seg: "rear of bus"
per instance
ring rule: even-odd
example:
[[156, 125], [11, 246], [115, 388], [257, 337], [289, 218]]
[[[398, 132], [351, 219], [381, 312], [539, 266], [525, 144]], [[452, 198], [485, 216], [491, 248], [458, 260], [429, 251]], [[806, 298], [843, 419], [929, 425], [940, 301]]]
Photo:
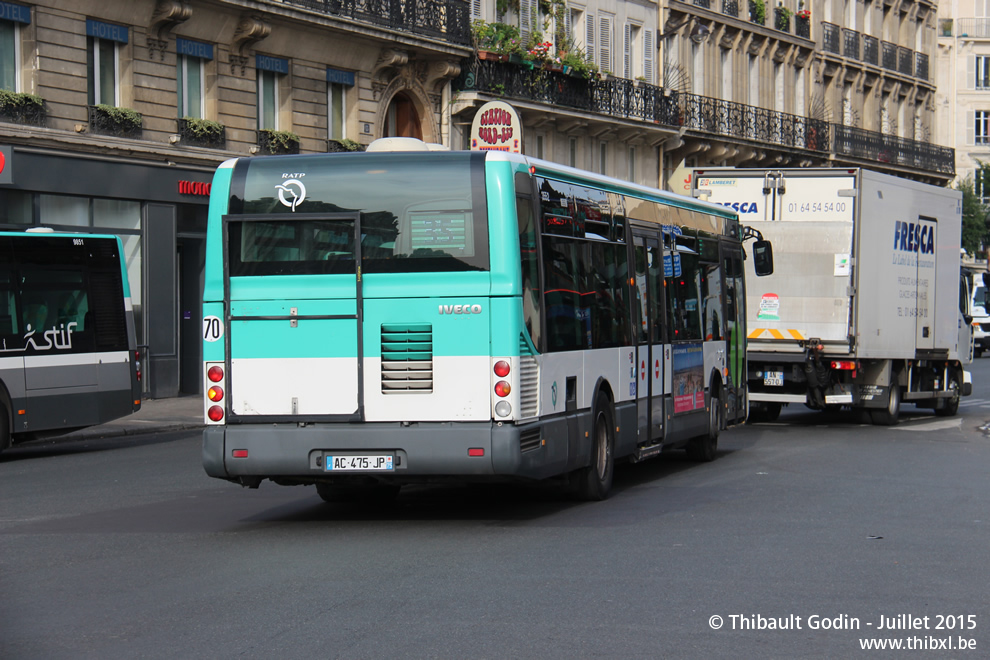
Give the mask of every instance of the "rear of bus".
[[485, 152], [368, 152], [241, 159], [225, 162], [216, 173], [212, 189], [204, 294], [204, 468], [209, 475], [254, 487], [266, 478], [282, 484], [337, 482], [358, 479], [397, 484], [447, 477], [537, 476], [541, 467], [523, 464], [519, 450], [520, 380], [520, 354], [531, 354], [523, 329], [518, 234], [512, 185], [513, 170], [526, 167], [503, 157], [487, 163]]

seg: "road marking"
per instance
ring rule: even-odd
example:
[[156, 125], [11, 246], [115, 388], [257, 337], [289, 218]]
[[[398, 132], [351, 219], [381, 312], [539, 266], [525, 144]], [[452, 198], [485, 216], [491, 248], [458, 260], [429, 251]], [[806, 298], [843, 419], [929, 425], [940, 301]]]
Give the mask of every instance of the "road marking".
[[953, 419], [933, 421], [907, 425], [899, 425], [892, 430], [915, 431], [931, 431], [942, 430], [961, 427], [963, 420], [962, 418], [957, 418]]

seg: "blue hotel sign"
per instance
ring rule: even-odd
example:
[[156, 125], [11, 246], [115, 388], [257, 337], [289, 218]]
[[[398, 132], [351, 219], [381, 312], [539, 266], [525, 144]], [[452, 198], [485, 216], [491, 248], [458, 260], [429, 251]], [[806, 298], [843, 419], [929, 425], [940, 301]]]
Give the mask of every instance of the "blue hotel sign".
[[282, 74], [289, 74], [289, 60], [270, 56], [260, 55], [256, 55], [256, 69], [264, 71], [270, 71]]
[[338, 84], [346, 86], [355, 86], [355, 75], [353, 71], [345, 71], [329, 68], [327, 68], [326, 75], [327, 82], [334, 84]]
[[176, 51], [178, 55], [189, 56], [207, 60], [213, 60], [213, 45], [205, 43], [176, 37]]
[[5, 20], [28, 24], [30, 23], [30, 7], [4, 2], [0, 2], [0, 19]]
[[86, 20], [86, 32], [87, 36], [123, 43], [128, 43], [128, 28], [123, 26], [90, 19]]

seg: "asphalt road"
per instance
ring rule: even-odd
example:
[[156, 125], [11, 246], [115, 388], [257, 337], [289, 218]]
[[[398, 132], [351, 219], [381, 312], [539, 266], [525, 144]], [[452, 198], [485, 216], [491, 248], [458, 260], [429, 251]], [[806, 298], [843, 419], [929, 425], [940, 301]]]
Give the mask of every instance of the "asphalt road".
[[[312, 487], [245, 489], [206, 477], [200, 465], [200, 440], [194, 433], [20, 447], [0, 456], [0, 658], [564, 658], [634, 658], [877, 657], [877, 651], [861, 651], [861, 640], [889, 639], [923, 648], [973, 643], [973, 648], [938, 653], [939, 657], [990, 657], [990, 581], [987, 560], [990, 525], [990, 440], [982, 429], [990, 412], [990, 358], [973, 365], [976, 392], [952, 419], [906, 409], [897, 428], [862, 425], [856, 417], [786, 410], [778, 422], [732, 429], [723, 434], [717, 461], [696, 465], [679, 453], [616, 470], [614, 495], [603, 503], [573, 504], [546, 487], [416, 487], [403, 492], [394, 508], [382, 511], [323, 504]], [[918, 624], [911, 630], [876, 631], [879, 624]]]

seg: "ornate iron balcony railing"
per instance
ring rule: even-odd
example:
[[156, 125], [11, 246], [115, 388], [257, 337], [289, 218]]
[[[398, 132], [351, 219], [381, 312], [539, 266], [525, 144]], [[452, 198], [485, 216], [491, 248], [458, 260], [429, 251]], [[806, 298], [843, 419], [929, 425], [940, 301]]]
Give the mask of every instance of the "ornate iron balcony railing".
[[904, 47], [898, 47], [898, 67], [897, 69], [899, 73], [910, 76], [914, 74], [914, 62], [912, 56], [913, 52], [911, 49]]
[[738, 17], [739, 13], [739, 5], [738, 0], [722, 0], [722, 13], [734, 17]]
[[829, 151], [829, 126], [827, 122], [733, 102], [690, 94], [680, 94], [678, 124], [687, 129], [750, 140], [760, 143], [825, 152]]
[[884, 163], [896, 164], [917, 169], [951, 175], [955, 175], [955, 160], [954, 149], [932, 144], [841, 125], [833, 124], [834, 137], [833, 150], [838, 154]]
[[920, 79], [925, 80], [929, 80], [929, 57], [925, 54], [916, 52], [915, 55], [916, 64], [915, 69], [915, 76]]
[[954, 150], [948, 148], [835, 124], [820, 120], [708, 97], [676, 92], [655, 86], [623, 79], [587, 79], [544, 69], [529, 69], [515, 64], [476, 59], [463, 61], [461, 75], [454, 83], [454, 91], [478, 91], [510, 99], [522, 99], [552, 106], [571, 108], [608, 117], [640, 120], [654, 124], [789, 149], [800, 149], [826, 153], [834, 153], [873, 161], [894, 163], [925, 171], [954, 174]]
[[774, 7], [774, 26], [777, 30], [785, 32], [790, 32], [790, 12], [782, 7]]
[[863, 62], [874, 65], [879, 65], [879, 39], [875, 37], [867, 35], [863, 35]]
[[860, 58], [860, 33], [854, 30], [843, 28], [843, 55], [848, 58], [859, 60]]
[[589, 79], [540, 68], [529, 69], [515, 64], [475, 59], [464, 61], [460, 77], [454, 82], [454, 91], [478, 91], [510, 98], [524, 99], [554, 106], [566, 107], [603, 115], [641, 120], [657, 124], [677, 126], [676, 94], [657, 86], [619, 78]]
[[693, 4], [706, 9], [710, 9], [711, 0], [693, 0]]
[[881, 42], [882, 62], [883, 68], [894, 71], [897, 69], [897, 46], [893, 43], [884, 41]]
[[834, 54], [841, 55], [840, 44], [840, 30], [839, 26], [831, 23], [822, 22], [823, 34], [823, 50]]
[[471, 45], [469, 3], [464, 0], [281, 0], [286, 4], [294, 5], [330, 15], [341, 16], [387, 28], [392, 28], [442, 40], [455, 44]]
[[810, 39], [811, 30], [810, 25], [810, 20], [811, 19], [799, 16], [795, 16], [795, 33], [797, 36]]
[[762, 7], [762, 15], [761, 12], [761, 6], [752, 0], [749, 0], [748, 5], [748, 9], [749, 21], [759, 25], [765, 25], [766, 17], [766, 10], [765, 3]]

